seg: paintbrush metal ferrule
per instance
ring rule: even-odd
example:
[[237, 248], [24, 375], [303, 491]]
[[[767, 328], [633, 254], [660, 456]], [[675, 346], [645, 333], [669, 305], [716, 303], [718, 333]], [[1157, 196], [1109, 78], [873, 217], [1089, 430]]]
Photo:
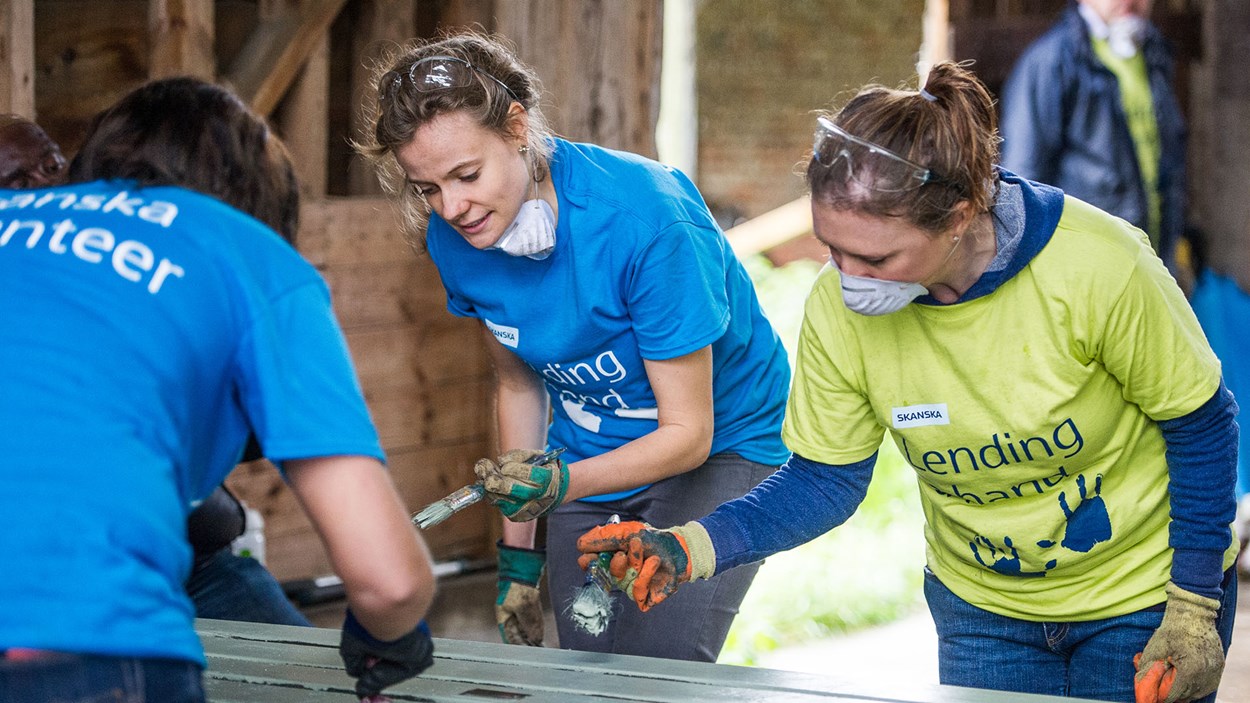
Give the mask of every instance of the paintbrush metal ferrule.
[[423, 529], [439, 524], [457, 512], [474, 504], [482, 499], [485, 493], [484, 487], [479, 483], [473, 483], [463, 487], [443, 498], [430, 504], [414, 515], [412, 521]]

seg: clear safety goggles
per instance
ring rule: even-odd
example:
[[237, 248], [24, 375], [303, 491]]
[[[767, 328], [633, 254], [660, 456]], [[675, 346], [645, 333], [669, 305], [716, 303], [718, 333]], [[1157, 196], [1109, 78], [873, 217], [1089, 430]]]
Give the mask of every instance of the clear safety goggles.
[[944, 182], [943, 178], [932, 170], [915, 163], [881, 146], [850, 134], [823, 116], [818, 118], [813, 147], [813, 158], [821, 165], [829, 169], [833, 178], [849, 179], [868, 189], [881, 192], [902, 192], [918, 188], [928, 183]]
[[469, 86], [473, 82], [475, 73], [494, 82], [506, 91], [514, 101], [521, 101], [510, 88], [496, 77], [465, 60], [449, 56], [434, 56], [417, 60], [405, 73], [394, 69], [383, 77], [382, 85], [389, 85], [386, 96], [393, 96], [405, 79], [419, 92], [428, 93]]

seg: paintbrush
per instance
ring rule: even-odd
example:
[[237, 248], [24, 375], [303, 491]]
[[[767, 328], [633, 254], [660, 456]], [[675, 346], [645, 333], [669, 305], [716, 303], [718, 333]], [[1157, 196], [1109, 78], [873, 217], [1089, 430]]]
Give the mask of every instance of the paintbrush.
[[[609, 569], [612, 552], [602, 552], [590, 564], [584, 584], [577, 591], [568, 606], [567, 613], [575, 627], [593, 636], [597, 636], [606, 630], [612, 616], [612, 600], [610, 594], [614, 584]], [[613, 514], [607, 524], [616, 524], [620, 522], [619, 515]]]
[[[479, 481], [458, 489], [447, 496], [430, 504], [418, 512], [412, 517], [412, 521], [423, 529], [429, 528], [442, 522], [454, 514], [480, 501], [485, 496], [485, 489]], [[545, 464], [557, 458], [564, 452], [565, 448], [561, 447], [536, 455], [526, 463], [537, 466]]]

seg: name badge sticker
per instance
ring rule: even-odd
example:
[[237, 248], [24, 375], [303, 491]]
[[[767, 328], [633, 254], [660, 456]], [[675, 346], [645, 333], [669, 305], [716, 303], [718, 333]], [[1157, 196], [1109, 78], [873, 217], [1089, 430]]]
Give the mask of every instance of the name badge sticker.
[[937, 425], [950, 425], [950, 420], [946, 403], [938, 403], [936, 404], [926, 404], [892, 408], [891, 415], [894, 428], [899, 429]]
[[497, 340], [505, 346], [515, 349], [518, 347], [519, 339], [519, 331], [517, 327], [508, 326], [496, 324], [488, 320], [484, 320], [485, 324], [491, 331]]

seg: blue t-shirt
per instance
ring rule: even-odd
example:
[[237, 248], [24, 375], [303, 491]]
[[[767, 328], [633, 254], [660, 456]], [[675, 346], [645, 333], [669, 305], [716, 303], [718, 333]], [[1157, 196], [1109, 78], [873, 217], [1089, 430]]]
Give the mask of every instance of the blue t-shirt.
[[121, 656], [173, 658], [203, 662], [202, 648], [193, 629], [194, 610], [182, 586], [192, 564], [185, 523], [191, 505], [217, 486], [237, 462], [251, 430], [274, 461], [339, 454], [383, 457], [321, 277], [288, 245], [263, 224], [211, 198], [177, 188], [136, 189], [124, 183], [94, 182], [38, 191], [0, 191], [0, 427], [0, 557], [6, 566], [0, 584], [0, 648], [21, 647]]
[[[607, 452], [658, 428], [656, 401], [642, 361], [672, 359], [712, 345], [715, 429], [711, 453], [731, 452], [764, 464], [779, 464], [789, 455], [779, 437], [790, 376], [786, 352], [760, 307], [752, 284], [692, 183], [678, 171], [635, 155], [557, 139], [550, 168], [559, 203], [555, 250], [544, 261], [512, 256], [497, 250], [476, 250], [437, 215], [431, 215], [426, 244], [443, 280], [452, 314], [483, 319], [498, 341], [520, 357], [546, 384], [554, 409], [547, 444], [567, 447], [566, 460], [575, 461]], [[630, 495], [641, 488], [600, 498]]]

